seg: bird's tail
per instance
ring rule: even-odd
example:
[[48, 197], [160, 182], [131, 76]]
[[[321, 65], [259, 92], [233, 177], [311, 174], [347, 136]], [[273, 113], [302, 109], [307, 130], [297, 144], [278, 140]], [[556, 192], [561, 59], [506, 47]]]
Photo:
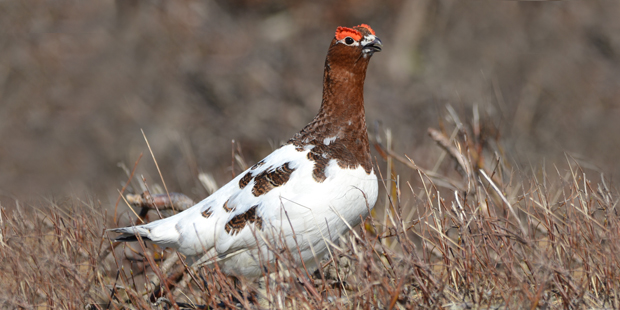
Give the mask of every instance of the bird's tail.
[[172, 217], [166, 218], [142, 225], [109, 229], [108, 231], [119, 233], [122, 234], [116, 238], [115, 241], [122, 241], [124, 242], [137, 241], [137, 236], [140, 236], [144, 240], [149, 240], [163, 247], [167, 247], [178, 248], [179, 246], [178, 241], [180, 237], [178, 230], [175, 227], [179, 218], [173, 215]]

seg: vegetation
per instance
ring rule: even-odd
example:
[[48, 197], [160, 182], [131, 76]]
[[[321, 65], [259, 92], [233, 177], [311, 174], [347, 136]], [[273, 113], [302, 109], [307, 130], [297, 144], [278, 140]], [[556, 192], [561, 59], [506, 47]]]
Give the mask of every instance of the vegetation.
[[[364, 0], [356, 1], [200, 0], [172, 1], [0, 1], [0, 232], [0, 309], [126, 309], [211, 307], [392, 309], [415, 308], [620, 309], [618, 186], [620, 133], [619, 1], [558, 1]], [[284, 249], [264, 284], [225, 277], [214, 265], [193, 269], [182, 263], [186, 258], [147, 243], [114, 244], [104, 229], [165, 217], [206, 196], [245, 167], [261, 159], [312, 119], [320, 104], [322, 72], [327, 45], [337, 26], [370, 24], [384, 42], [384, 50], [372, 58], [366, 81], [366, 110], [376, 167], [382, 174], [380, 197], [372, 217], [333, 247], [316, 274], [290, 263], [297, 253]], [[151, 153], [140, 133], [141, 128], [150, 141]]]
[[[482, 137], [479, 123], [465, 126], [452, 114], [451, 135], [432, 129], [428, 132], [448, 156], [440, 156], [435, 170], [427, 170], [376, 141], [375, 146], [384, 157], [377, 160], [381, 172], [390, 171], [391, 178], [382, 178], [385, 198], [365, 224], [343, 237], [340, 243], [333, 245], [316, 273], [293, 263], [296, 252], [271, 245], [278, 258], [277, 264], [268, 266], [270, 275], [260, 283], [227, 277], [214, 265], [191, 269], [178, 253], [144, 243], [114, 244], [104, 230], [107, 216], [96, 201], [69, 200], [43, 202], [49, 207], [36, 210], [18, 205], [2, 209], [0, 278], [1, 304], [3, 308], [130, 309], [165, 308], [291, 308], [314, 309], [332, 308], [367, 309], [445, 308], [450, 309], [488, 308], [537, 308], [544, 309], [619, 308], [620, 286], [620, 225], [617, 210], [619, 195], [603, 177], [594, 183], [583, 168], [568, 155], [565, 166], [541, 167], [512, 167], [503, 159], [497, 142]], [[142, 217], [156, 218], [152, 200], [127, 195]], [[401, 182], [399, 169], [414, 170], [418, 177], [418, 183]], [[192, 204], [173, 193], [174, 206], [181, 209]], [[120, 211], [118, 218], [137, 218]], [[460, 173], [450, 173], [454, 164]], [[153, 195], [160, 200], [168, 195]]]

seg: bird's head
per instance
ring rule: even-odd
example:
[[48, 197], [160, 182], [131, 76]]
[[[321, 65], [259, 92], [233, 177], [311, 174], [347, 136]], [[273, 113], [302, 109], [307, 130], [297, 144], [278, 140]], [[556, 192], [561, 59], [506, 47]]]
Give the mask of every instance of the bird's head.
[[360, 25], [352, 28], [344, 27], [338, 27], [335, 33], [335, 36], [331, 43], [327, 57], [327, 63], [332, 66], [334, 65], [346, 67], [350, 69], [357, 68], [365, 72], [366, 67], [371, 56], [376, 52], [382, 51], [382, 42], [375, 34], [371, 27], [365, 24]]

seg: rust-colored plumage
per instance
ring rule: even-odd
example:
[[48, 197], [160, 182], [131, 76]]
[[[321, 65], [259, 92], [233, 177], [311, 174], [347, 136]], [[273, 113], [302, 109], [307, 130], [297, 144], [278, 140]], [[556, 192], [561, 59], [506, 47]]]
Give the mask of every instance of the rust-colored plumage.
[[340, 44], [338, 40], [345, 40], [348, 36], [357, 41], [363, 36], [374, 35], [374, 31], [367, 25], [362, 25], [352, 28], [338, 28], [336, 36], [332, 41], [326, 58], [323, 85], [323, 97], [320, 110], [315, 119], [287, 143], [295, 145], [297, 151], [303, 151], [307, 145], [312, 145], [313, 149], [307, 157], [315, 162], [314, 181], [321, 182], [325, 180], [325, 169], [331, 159], [336, 160], [341, 168], [355, 168], [361, 165], [368, 174], [372, 171], [372, 166], [366, 126], [363, 96], [363, 86], [370, 57], [366, 57], [363, 52], [364, 46], [349, 46], [345, 44]]
[[252, 180], [253, 176], [251, 172], [247, 172], [239, 181], [239, 187], [242, 189]]
[[228, 207], [229, 200], [228, 200], [224, 203], [223, 208], [226, 212], [230, 212], [234, 211], [234, 208], [232, 208]]
[[250, 169], [250, 170], [254, 170], [260, 167], [265, 164], [264, 160], [262, 160], [252, 166]]
[[249, 210], [242, 214], [237, 215], [230, 220], [225, 226], [225, 231], [231, 235], [234, 235], [238, 233], [248, 224], [254, 223], [256, 229], [262, 229], [263, 221], [261, 217], [257, 215], [256, 208], [257, 210], [258, 205], [253, 205]]
[[273, 170], [267, 169], [254, 177], [255, 182], [254, 186], [252, 190], [253, 195], [257, 197], [264, 194], [268, 192], [274, 188], [284, 185], [289, 179], [292, 173], [295, 169], [291, 168], [288, 162], [281, 166]]

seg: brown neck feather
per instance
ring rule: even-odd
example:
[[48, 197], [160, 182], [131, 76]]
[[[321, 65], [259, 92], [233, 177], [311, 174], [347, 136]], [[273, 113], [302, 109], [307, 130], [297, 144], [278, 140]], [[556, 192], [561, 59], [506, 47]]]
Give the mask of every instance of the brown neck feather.
[[325, 65], [322, 103], [319, 111], [314, 120], [288, 142], [295, 145], [301, 150], [306, 145], [315, 145], [315, 152], [323, 150], [330, 151], [331, 158], [338, 160], [340, 167], [354, 168], [360, 165], [369, 173], [372, 169], [365, 117], [363, 90], [367, 67], [369, 59], [355, 54], [356, 50], [341, 44], [335, 44], [335, 39], [329, 49]]

